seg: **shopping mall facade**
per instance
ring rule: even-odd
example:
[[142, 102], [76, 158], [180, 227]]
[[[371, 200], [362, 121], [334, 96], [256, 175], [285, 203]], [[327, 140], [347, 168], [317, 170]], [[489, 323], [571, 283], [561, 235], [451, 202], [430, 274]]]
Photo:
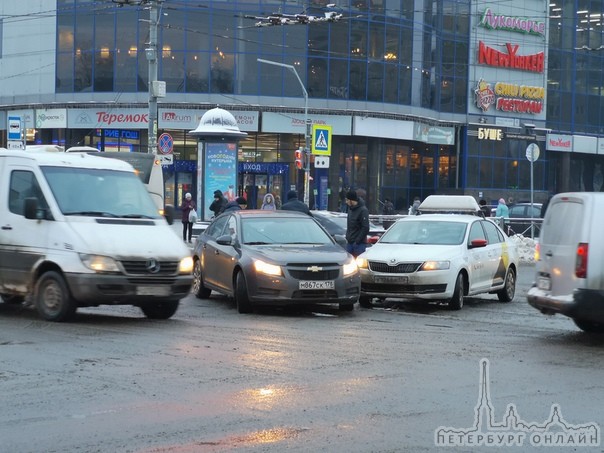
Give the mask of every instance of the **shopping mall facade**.
[[[156, 29], [158, 80], [165, 82], [165, 97], [159, 97], [156, 132], [163, 157], [167, 201], [178, 205], [185, 191], [198, 192], [198, 137], [191, 134], [206, 111], [219, 107], [229, 111], [247, 136], [238, 141], [237, 183], [232, 192], [247, 195], [252, 207], [259, 206], [266, 191], [282, 197], [292, 188], [303, 190], [303, 171], [296, 168], [294, 152], [305, 143], [306, 122], [329, 128], [329, 168], [310, 167], [310, 204], [337, 211], [343, 187], [363, 189], [370, 211], [377, 214], [385, 197], [394, 201], [396, 209], [404, 213], [414, 197], [440, 193], [468, 194], [492, 202], [498, 198], [543, 201], [552, 193], [573, 190], [604, 190], [601, 166], [604, 156], [604, 129], [602, 25], [602, 0], [512, 0], [506, 3], [481, 0], [339, 0], [336, 10], [324, 0], [290, 1], [224, 1], [156, 0], [136, 6], [134, 0], [42, 0], [35, 2], [4, 2], [0, 7], [0, 133], [4, 147], [8, 140], [10, 119], [19, 118], [27, 132], [27, 142], [93, 146], [106, 151], [147, 152], [149, 124], [148, 50]], [[246, 15], [265, 17], [275, 13], [323, 17], [326, 10], [342, 14], [338, 21], [257, 27]], [[158, 9], [157, 27], [150, 19], [150, 5]]]

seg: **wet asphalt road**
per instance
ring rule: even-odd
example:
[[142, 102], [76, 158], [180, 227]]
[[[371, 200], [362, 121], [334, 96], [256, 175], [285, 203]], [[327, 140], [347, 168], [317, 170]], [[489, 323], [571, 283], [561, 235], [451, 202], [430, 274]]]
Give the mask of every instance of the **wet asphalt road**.
[[[390, 308], [358, 309], [346, 314], [330, 308], [301, 311], [266, 310], [247, 315], [239, 315], [231, 301], [216, 295], [204, 300], [189, 296], [169, 321], [149, 321], [134, 307], [104, 307], [79, 310], [76, 321], [64, 324], [42, 322], [30, 308], [0, 304], [0, 391], [3, 400], [0, 415], [0, 452], [277, 452], [287, 451], [310, 452], [404, 452], [443, 451], [434, 440], [438, 427], [472, 428], [480, 389], [481, 359], [489, 360], [490, 405], [498, 422], [512, 403], [524, 421], [545, 421], [553, 404], [558, 404], [566, 421], [576, 424], [591, 422], [604, 427], [602, 408], [604, 337], [581, 333], [568, 318], [543, 316], [526, 304], [524, 295], [533, 278], [534, 266], [522, 266], [515, 301], [502, 305], [494, 295], [467, 299], [464, 308], [456, 313], [430, 304], [397, 304]], [[493, 447], [465, 446], [444, 451], [492, 451]], [[497, 451], [547, 451], [518, 445]], [[603, 451], [601, 446], [579, 451]], [[555, 451], [576, 451], [560, 447]]]

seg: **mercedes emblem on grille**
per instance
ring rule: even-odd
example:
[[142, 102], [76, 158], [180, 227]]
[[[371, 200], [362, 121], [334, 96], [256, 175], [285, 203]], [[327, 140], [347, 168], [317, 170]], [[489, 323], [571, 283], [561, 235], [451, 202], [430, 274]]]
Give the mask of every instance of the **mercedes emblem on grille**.
[[155, 259], [148, 259], [146, 263], [146, 268], [149, 273], [154, 273], [152, 274], [159, 272], [160, 268], [160, 263]]
[[322, 270], [322, 267], [316, 266], [311, 266], [307, 268], [307, 271], [314, 272], [318, 272]]

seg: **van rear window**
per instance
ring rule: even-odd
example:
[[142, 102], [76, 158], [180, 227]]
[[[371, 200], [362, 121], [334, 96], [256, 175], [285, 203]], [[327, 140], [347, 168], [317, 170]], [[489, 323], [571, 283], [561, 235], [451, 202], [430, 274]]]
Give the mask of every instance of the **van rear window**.
[[577, 236], [583, 222], [583, 218], [584, 204], [575, 200], [561, 200], [549, 205], [542, 227], [541, 240], [542, 244], [557, 244], [562, 245], [575, 246], [580, 239]]

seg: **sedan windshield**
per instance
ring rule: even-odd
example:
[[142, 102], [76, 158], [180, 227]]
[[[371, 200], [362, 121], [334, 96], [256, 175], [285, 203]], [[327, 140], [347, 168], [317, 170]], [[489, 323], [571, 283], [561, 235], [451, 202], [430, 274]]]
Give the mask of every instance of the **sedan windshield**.
[[463, 242], [467, 225], [468, 224], [457, 222], [418, 220], [414, 221], [401, 221], [396, 223], [388, 229], [379, 241], [380, 244], [388, 243], [399, 244], [421, 244], [444, 245], [458, 245]]
[[299, 218], [267, 217], [242, 219], [242, 243], [250, 245], [277, 244], [309, 244], [318, 245], [333, 244], [331, 237], [310, 217], [299, 216]]

